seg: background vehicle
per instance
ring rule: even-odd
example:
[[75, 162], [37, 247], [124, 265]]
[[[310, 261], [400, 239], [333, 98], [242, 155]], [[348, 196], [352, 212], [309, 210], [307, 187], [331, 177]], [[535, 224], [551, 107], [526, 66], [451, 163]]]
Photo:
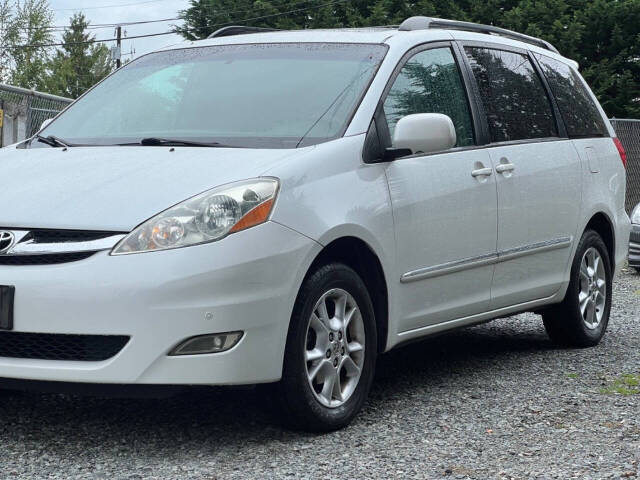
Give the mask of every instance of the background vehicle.
[[541, 312], [549, 335], [557, 343], [583, 347], [598, 344], [608, 325], [613, 274], [626, 259], [630, 224], [625, 209], [624, 153], [604, 113], [572, 63], [542, 40], [488, 26], [414, 16], [396, 29], [251, 33], [251, 28], [225, 29], [207, 40], [159, 52], [136, 60], [86, 94], [30, 141], [0, 155], [5, 182], [0, 190], [0, 221], [8, 238], [0, 253], [3, 312], [0, 336], [0, 376], [24, 379], [115, 384], [235, 384], [274, 383], [287, 422], [312, 431], [345, 427], [362, 407], [373, 379], [377, 355], [410, 340], [524, 311]]

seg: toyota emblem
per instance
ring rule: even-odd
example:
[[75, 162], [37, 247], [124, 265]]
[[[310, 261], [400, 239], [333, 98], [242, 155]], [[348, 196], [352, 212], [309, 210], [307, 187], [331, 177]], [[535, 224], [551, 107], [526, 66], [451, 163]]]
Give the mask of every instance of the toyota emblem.
[[12, 247], [14, 240], [14, 234], [9, 231], [0, 231], [0, 254], [4, 254]]

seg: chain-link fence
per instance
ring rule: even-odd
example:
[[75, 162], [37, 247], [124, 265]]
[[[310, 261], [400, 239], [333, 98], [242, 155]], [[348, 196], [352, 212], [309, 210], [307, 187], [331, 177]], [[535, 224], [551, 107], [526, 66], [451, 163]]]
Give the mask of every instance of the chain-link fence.
[[627, 154], [627, 178], [626, 201], [626, 208], [629, 214], [640, 201], [640, 120], [636, 119], [612, 119], [611, 122]]
[[0, 84], [0, 146], [6, 146], [20, 141], [31, 136], [38, 131], [41, 125], [45, 120], [53, 117], [73, 101], [66, 98], [21, 88]]

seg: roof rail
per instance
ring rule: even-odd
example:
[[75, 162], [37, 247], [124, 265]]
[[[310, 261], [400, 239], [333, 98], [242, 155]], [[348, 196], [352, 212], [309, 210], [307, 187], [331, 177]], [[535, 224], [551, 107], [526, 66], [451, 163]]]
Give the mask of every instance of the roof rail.
[[559, 53], [557, 49], [550, 43], [542, 39], [523, 34], [499, 27], [468, 22], [420, 16], [416, 16], [406, 19], [399, 27], [399, 31], [409, 31], [431, 29], [444, 29], [468, 31], [487, 34], [491, 34], [505, 37], [531, 44], [554, 52]]
[[246, 34], [266, 32], [276, 31], [277, 29], [259, 27], [245, 26], [227, 26], [217, 30], [207, 37], [209, 39], [213, 38]]

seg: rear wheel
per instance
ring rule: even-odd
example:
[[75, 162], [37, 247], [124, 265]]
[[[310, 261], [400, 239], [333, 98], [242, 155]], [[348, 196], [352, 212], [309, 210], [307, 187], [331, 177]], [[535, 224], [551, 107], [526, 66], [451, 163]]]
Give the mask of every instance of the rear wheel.
[[601, 237], [594, 231], [588, 230], [583, 235], [578, 246], [571, 270], [571, 278], [567, 293], [562, 303], [543, 313], [543, 319], [546, 330], [550, 338], [556, 343], [569, 346], [584, 347], [594, 346], [598, 344], [604, 335], [608, 324], [611, 305], [612, 287], [612, 271], [608, 251]]
[[374, 374], [377, 342], [374, 312], [369, 294], [362, 280], [355, 271], [343, 264], [333, 263], [320, 268], [306, 279], [297, 299], [291, 321], [285, 353], [283, 377], [278, 386], [284, 419], [291, 427], [312, 431], [329, 431], [341, 428], [349, 424], [361, 408], [367, 396]]

